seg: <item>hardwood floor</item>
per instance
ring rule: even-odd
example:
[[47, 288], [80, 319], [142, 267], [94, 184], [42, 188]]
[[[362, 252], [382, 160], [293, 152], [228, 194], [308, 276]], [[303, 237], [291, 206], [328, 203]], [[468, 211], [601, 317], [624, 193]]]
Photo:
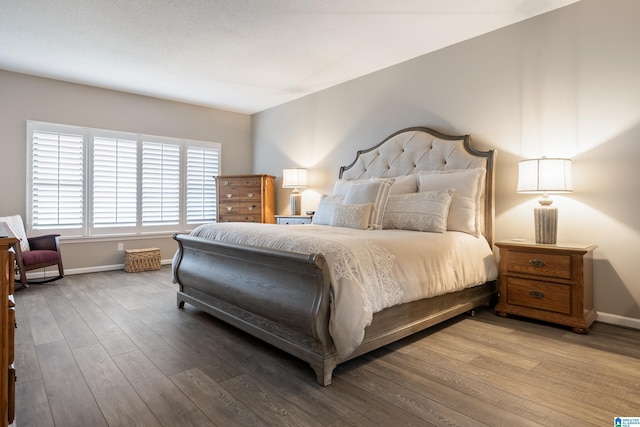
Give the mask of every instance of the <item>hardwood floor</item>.
[[497, 317], [487, 309], [478, 310], [476, 317], [465, 315], [339, 366], [334, 373], [333, 385], [325, 388], [315, 383], [315, 375], [308, 365], [189, 306], [176, 309], [175, 285], [171, 284], [169, 267], [157, 271], [131, 274], [121, 271], [69, 276], [54, 284], [33, 286], [16, 294], [18, 328], [16, 332], [17, 426], [213, 426], [252, 425], [329, 426], [404, 425], [519, 426], [612, 426], [614, 416], [640, 416], [640, 332], [596, 322], [590, 335], [578, 335], [564, 328], [527, 320]]

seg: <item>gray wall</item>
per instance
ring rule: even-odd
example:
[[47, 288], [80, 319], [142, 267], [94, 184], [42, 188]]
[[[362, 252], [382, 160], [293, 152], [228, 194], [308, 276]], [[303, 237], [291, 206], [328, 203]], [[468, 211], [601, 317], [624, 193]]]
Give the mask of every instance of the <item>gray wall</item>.
[[[533, 238], [533, 211], [537, 198], [516, 193], [517, 162], [523, 158], [543, 156], [566, 156], [573, 159], [574, 193], [553, 198], [560, 211], [559, 242], [597, 243], [595, 268], [595, 307], [600, 313], [640, 320], [640, 268], [636, 256], [640, 251], [640, 170], [637, 163], [640, 156], [640, 43], [640, 2], [635, 0], [583, 0], [572, 5], [346, 83], [254, 115], [252, 119], [253, 171], [282, 177], [282, 168], [294, 166], [310, 167], [311, 187], [303, 193], [303, 210], [314, 210], [321, 192], [330, 192], [340, 165], [350, 164], [357, 150], [367, 148], [393, 132], [404, 127], [426, 125], [450, 134], [471, 133], [474, 144], [480, 149], [498, 149], [496, 239]], [[278, 189], [277, 210], [282, 214], [288, 213], [288, 190]]]
[[[0, 216], [10, 215], [15, 213], [26, 214], [26, 120], [34, 120], [181, 138], [219, 142], [222, 146], [222, 171], [227, 174], [251, 172], [251, 116], [168, 101], [41, 78], [0, 70], [0, 127], [2, 134], [0, 141], [4, 179], [0, 189]], [[65, 270], [89, 271], [95, 267], [123, 264], [123, 253], [117, 251], [117, 242], [123, 242], [125, 248], [161, 247], [162, 259], [170, 259], [177, 248], [176, 243], [170, 236], [131, 240], [121, 239], [112, 240], [98, 239], [79, 241], [62, 241], [62, 248]]]

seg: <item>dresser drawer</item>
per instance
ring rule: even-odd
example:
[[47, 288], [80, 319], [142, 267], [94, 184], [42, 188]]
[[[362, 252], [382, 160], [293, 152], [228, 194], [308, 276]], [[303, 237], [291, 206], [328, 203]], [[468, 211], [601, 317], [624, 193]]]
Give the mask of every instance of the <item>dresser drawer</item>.
[[562, 255], [528, 252], [509, 251], [507, 261], [507, 271], [510, 273], [521, 273], [549, 277], [553, 277], [565, 279], [571, 279], [571, 257], [568, 255]]
[[220, 204], [219, 209], [221, 215], [260, 215], [261, 211], [261, 204], [259, 200], [252, 202], [233, 202], [225, 201]]
[[569, 315], [571, 315], [571, 286], [569, 285], [551, 283], [511, 277], [506, 277], [507, 301], [508, 304], [549, 311]]
[[222, 189], [220, 200], [223, 201], [241, 201], [248, 202], [254, 200], [261, 200], [261, 195], [260, 188], [250, 187], [228, 187]]
[[259, 223], [263, 221], [261, 215], [243, 215], [227, 214], [219, 213], [219, 222], [255, 222]]

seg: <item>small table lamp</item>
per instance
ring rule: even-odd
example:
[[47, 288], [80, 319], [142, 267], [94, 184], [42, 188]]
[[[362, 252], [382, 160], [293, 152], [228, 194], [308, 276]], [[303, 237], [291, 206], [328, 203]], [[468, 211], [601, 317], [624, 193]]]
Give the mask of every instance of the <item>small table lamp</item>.
[[571, 170], [571, 160], [563, 158], [549, 158], [544, 157], [536, 159], [527, 159], [519, 162], [519, 170], [517, 192], [522, 193], [544, 193], [539, 200], [540, 206], [534, 209], [536, 243], [551, 244], [556, 244], [557, 238], [557, 228], [558, 208], [550, 206], [553, 202], [547, 193], [566, 193], [572, 191]]
[[299, 188], [308, 186], [308, 173], [307, 169], [301, 168], [283, 169], [283, 188], [294, 188], [290, 196], [290, 203], [291, 215], [301, 215], [301, 195], [298, 189]]

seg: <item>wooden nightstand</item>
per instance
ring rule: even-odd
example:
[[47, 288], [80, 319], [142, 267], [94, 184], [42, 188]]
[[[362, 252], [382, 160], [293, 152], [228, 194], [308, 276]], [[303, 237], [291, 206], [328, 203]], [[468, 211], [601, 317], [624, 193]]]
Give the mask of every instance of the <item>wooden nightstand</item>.
[[576, 333], [587, 334], [592, 323], [597, 319], [597, 313], [593, 307], [592, 256], [596, 245], [559, 245], [539, 244], [529, 241], [502, 241], [495, 244], [500, 250], [500, 297], [495, 309], [496, 314], [505, 317], [512, 314], [569, 326]]
[[310, 224], [312, 220], [312, 215], [290, 215], [284, 216], [280, 215], [276, 215], [276, 224], [284, 224], [288, 225], [295, 224]]

